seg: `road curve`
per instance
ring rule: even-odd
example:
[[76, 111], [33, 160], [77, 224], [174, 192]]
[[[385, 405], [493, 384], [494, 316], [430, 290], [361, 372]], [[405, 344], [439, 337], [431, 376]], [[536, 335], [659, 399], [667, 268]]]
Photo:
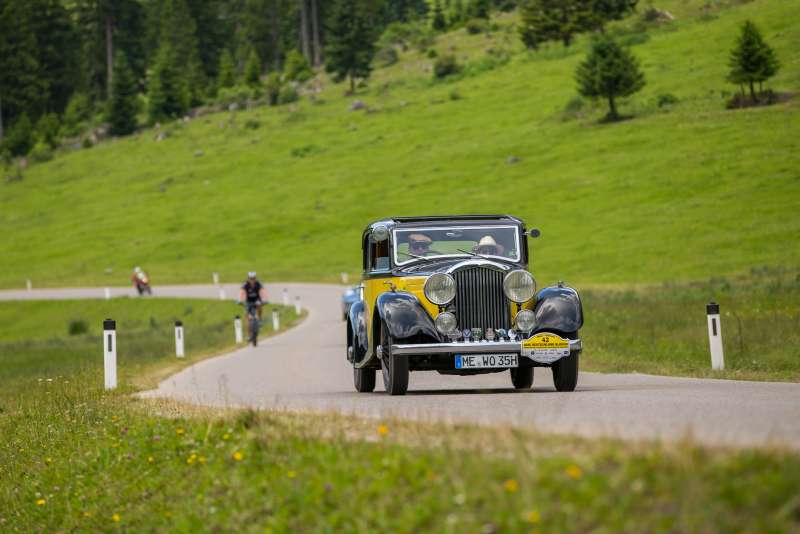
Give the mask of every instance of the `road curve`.
[[[338, 413], [382, 419], [392, 418], [485, 424], [508, 424], [546, 432], [575, 434], [589, 437], [604, 436], [635, 440], [658, 439], [673, 441], [688, 438], [706, 445], [775, 446], [800, 450], [800, 384], [682, 378], [634, 374], [582, 373], [575, 393], [555, 393], [549, 369], [536, 369], [534, 387], [529, 391], [513, 391], [508, 373], [467, 377], [443, 376], [433, 372], [412, 373], [408, 395], [393, 398], [383, 394], [379, 376], [375, 394], [358, 394], [353, 390], [351, 368], [345, 359], [345, 326], [340, 317], [339, 300], [343, 287], [328, 284], [267, 284], [270, 299], [278, 302], [285, 287], [293, 302], [296, 295], [309, 313], [308, 319], [294, 329], [264, 341], [256, 348], [249, 347], [198, 363], [163, 381], [156, 390], [143, 393], [148, 397], [162, 397], [215, 406], [234, 406]], [[0, 300], [43, 298], [103, 298], [103, 288], [0, 291]], [[212, 286], [157, 286], [156, 296], [204, 298], [219, 298], [219, 288]], [[235, 298], [236, 286], [222, 286], [227, 298]], [[132, 290], [113, 288], [111, 296], [132, 295]], [[592, 358], [591, 346], [585, 347], [584, 360]]]

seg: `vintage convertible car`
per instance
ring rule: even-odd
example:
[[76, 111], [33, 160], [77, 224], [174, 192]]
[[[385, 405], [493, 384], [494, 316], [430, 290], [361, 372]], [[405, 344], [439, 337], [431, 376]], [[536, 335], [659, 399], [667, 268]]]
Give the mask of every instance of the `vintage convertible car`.
[[377, 369], [381, 369], [386, 391], [395, 396], [407, 392], [410, 371], [434, 370], [444, 374], [468, 375], [510, 370], [512, 385], [519, 390], [532, 387], [534, 367], [551, 367], [555, 388], [559, 391], [573, 391], [577, 383], [581, 341], [578, 334], [583, 322], [582, 305], [577, 292], [562, 283], [536, 291], [536, 282], [528, 269], [528, 236], [538, 237], [538, 229], [527, 232], [523, 221], [507, 215], [461, 215], [457, 216], [399, 217], [373, 222], [363, 232], [363, 273], [361, 299], [351, 306], [347, 319], [347, 360], [352, 363], [356, 391], [367, 392], [374, 391]]

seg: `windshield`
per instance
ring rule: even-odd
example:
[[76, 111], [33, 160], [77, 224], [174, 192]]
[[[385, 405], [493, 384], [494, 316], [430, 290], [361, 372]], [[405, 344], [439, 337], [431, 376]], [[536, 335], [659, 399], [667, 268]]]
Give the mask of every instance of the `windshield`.
[[399, 265], [423, 259], [452, 256], [474, 256], [505, 259], [516, 262], [520, 260], [519, 232], [516, 226], [486, 226], [466, 227], [446, 227], [399, 229], [394, 230], [394, 256], [395, 264]]

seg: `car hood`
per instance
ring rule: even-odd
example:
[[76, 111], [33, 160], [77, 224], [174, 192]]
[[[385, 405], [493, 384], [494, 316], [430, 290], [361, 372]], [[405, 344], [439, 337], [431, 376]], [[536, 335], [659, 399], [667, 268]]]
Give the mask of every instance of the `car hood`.
[[450, 272], [462, 268], [483, 266], [503, 270], [511, 270], [515, 268], [520, 268], [519, 264], [500, 260], [477, 258], [457, 257], [459, 258], [449, 258], [422, 260], [409, 265], [394, 269], [394, 274], [398, 276], [421, 276], [430, 275], [441, 272]]

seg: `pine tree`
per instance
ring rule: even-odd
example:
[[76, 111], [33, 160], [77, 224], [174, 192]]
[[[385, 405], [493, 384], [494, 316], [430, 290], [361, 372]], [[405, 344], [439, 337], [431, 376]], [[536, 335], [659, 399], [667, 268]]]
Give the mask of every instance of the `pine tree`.
[[149, 104], [148, 111], [150, 119], [153, 122], [179, 116], [186, 112], [189, 106], [190, 98], [185, 84], [185, 80], [177, 70], [175, 66], [176, 61], [174, 52], [167, 42], [160, 47], [149, 79], [148, 88], [148, 94]]
[[431, 23], [433, 30], [438, 31], [442, 31], [446, 30], [447, 26], [447, 22], [444, 15], [440, 0], [434, 0], [433, 14]]
[[728, 80], [741, 86], [749, 85], [751, 99], [756, 102], [756, 97], [754, 85], [757, 81], [760, 84], [776, 74], [780, 66], [774, 51], [763, 39], [754, 23], [748, 20], [742, 25], [740, 35], [737, 39], [736, 47], [732, 50], [729, 63], [731, 69], [728, 75]]
[[576, 72], [576, 77], [580, 94], [589, 98], [602, 97], [607, 99], [609, 106], [609, 112], [606, 119], [613, 120], [619, 119], [615, 101], [617, 98], [629, 96], [642, 88], [645, 84], [644, 74], [639, 70], [638, 62], [634, 56], [627, 50], [623, 48], [608, 35], [602, 35], [595, 38], [590, 51], [585, 61], [580, 64]]
[[137, 84], [132, 71], [128, 64], [127, 57], [120, 50], [116, 55], [114, 63], [112, 96], [109, 111], [110, 130], [112, 135], [121, 136], [128, 135], [136, 131], [138, 106], [137, 97], [138, 91]]
[[561, 41], [565, 47], [569, 47], [575, 34], [585, 29], [588, 5], [586, 0], [529, 0], [521, 9], [522, 20], [520, 30], [520, 35], [523, 42], [528, 48], [536, 48], [539, 43], [550, 41]]
[[371, 63], [375, 53], [375, 47], [374, 43], [376, 36], [369, 22], [369, 18], [362, 5], [358, 0], [337, 0], [333, 8], [332, 15], [328, 31], [328, 44], [326, 50], [326, 70], [332, 73], [337, 82], [350, 78], [350, 92], [355, 92], [355, 78], [367, 79], [371, 72]]
[[491, 7], [490, 0], [472, 0], [469, 10], [470, 14], [473, 18], [478, 18], [489, 19], [490, 15]]
[[172, 51], [173, 67], [177, 74], [181, 78], [190, 98], [190, 105], [198, 105], [202, 103], [205, 93], [207, 80], [198, 53], [198, 42], [196, 32], [197, 27], [186, 0], [165, 0], [161, 12], [161, 28], [159, 40], [159, 47], [166, 42]]
[[236, 83], [236, 68], [233, 57], [229, 49], [225, 49], [220, 56], [220, 64], [218, 70], [219, 73], [218, 82], [220, 88], [228, 88], [233, 87]]
[[245, 83], [251, 86], [257, 86], [260, 84], [261, 66], [261, 61], [255, 49], [251, 49], [245, 66], [244, 75]]
[[305, 82], [313, 76], [313, 72], [309, 63], [305, 56], [296, 49], [293, 49], [287, 54], [284, 66], [284, 74], [286, 79], [290, 81]]

